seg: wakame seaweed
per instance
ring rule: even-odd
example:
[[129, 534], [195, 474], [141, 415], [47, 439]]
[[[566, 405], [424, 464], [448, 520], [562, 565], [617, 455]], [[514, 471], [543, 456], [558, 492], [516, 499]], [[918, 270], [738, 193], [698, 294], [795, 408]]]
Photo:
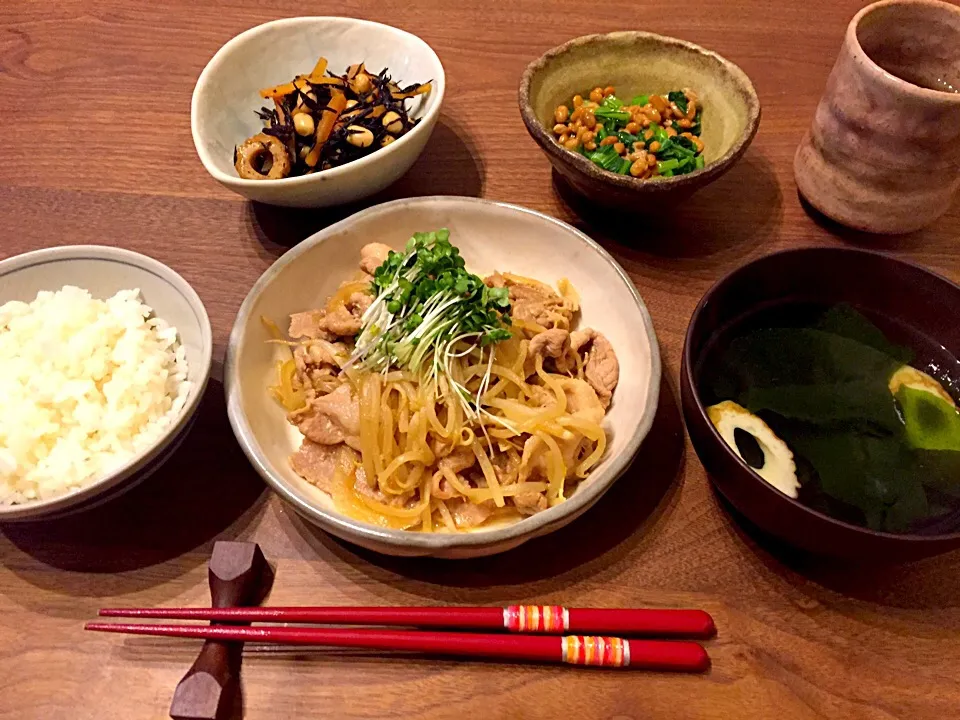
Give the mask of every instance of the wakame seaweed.
[[913, 351], [890, 341], [880, 329], [849, 305], [839, 305], [798, 326], [753, 328], [733, 338], [705, 373], [705, 393], [715, 401], [730, 399], [762, 418], [794, 453], [801, 488], [799, 499], [830, 514], [880, 530], [899, 532], [915, 529], [931, 518], [956, 510], [960, 501], [960, 414], [952, 404], [931, 391], [901, 385], [894, 394], [890, 378], [913, 359]]

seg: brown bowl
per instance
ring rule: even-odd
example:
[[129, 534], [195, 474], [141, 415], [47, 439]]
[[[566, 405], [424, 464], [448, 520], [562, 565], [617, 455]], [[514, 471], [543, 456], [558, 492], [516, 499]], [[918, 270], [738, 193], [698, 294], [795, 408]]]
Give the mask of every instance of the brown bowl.
[[[654, 210], [683, 199], [725, 173], [741, 157], [756, 133], [760, 119], [760, 103], [750, 79], [739, 67], [715, 53], [686, 41], [645, 32], [616, 32], [576, 38], [547, 52], [528, 66], [522, 76], [519, 92], [520, 111], [528, 131], [545, 153], [556, 171], [573, 189], [597, 204], [627, 211]], [[667, 92], [688, 86], [700, 96], [703, 107], [704, 168], [686, 175], [643, 180], [602, 170], [579, 153], [560, 147], [552, 133], [555, 107], [599, 85], [615, 87], [620, 97]]]
[[764, 307], [787, 301], [810, 302], [829, 305], [844, 302], [912, 329], [936, 341], [955, 356], [960, 356], [960, 286], [920, 267], [873, 252], [834, 248], [812, 248], [775, 253], [750, 263], [723, 278], [702, 299], [694, 313], [686, 335], [681, 374], [682, 405], [690, 438], [714, 485], [735, 509], [761, 530], [799, 548], [817, 553], [862, 561], [895, 561], [929, 556], [960, 547], [960, 511], [938, 525], [937, 530], [914, 534], [896, 534], [871, 530], [839, 520], [812, 509], [770, 486], [733, 452], [714, 429], [699, 394], [701, 362], [707, 348], [719, 332]]

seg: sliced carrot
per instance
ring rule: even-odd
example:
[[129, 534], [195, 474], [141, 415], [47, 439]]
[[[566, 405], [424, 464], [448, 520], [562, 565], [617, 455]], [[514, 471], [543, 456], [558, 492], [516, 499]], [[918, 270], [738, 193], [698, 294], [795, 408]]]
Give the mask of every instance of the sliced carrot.
[[398, 92], [394, 91], [392, 94], [393, 99], [398, 100], [412, 98], [427, 93], [431, 90], [431, 83], [425, 83], [415, 90], [405, 93]]
[[304, 162], [310, 167], [315, 167], [318, 162], [322, 148], [329, 137], [337, 118], [346, 106], [346, 98], [344, 94], [335, 88], [327, 106], [323, 111], [321, 119], [316, 128], [316, 143], [306, 157]]
[[304, 76], [298, 76], [294, 81], [273, 87], [260, 90], [261, 97], [266, 98], [282, 98], [298, 89], [302, 91], [308, 91], [310, 83]]
[[314, 78], [312, 75], [308, 80], [311, 85], [332, 85], [340, 87], [344, 87], [343, 79], [335, 77], [330, 77]]
[[309, 76], [311, 80], [315, 78], [322, 79], [327, 68], [328, 63], [326, 58], [321, 56]]
[[296, 89], [292, 82], [285, 84], [263, 89], [260, 90], [260, 96], [263, 98], [281, 98], [291, 93]]
[[343, 79], [332, 77], [334, 78], [323, 77], [315, 78], [312, 76], [299, 76], [292, 82], [260, 90], [259, 93], [263, 98], [282, 98], [298, 89], [303, 92], [309, 92], [311, 85], [332, 85], [342, 87], [344, 86]]

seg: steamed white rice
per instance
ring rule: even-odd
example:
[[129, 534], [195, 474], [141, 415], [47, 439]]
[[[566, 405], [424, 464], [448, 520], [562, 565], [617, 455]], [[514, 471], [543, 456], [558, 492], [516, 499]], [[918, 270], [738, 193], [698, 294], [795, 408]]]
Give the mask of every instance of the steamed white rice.
[[55, 497], [92, 483], [120, 467], [159, 438], [183, 410], [190, 391], [185, 353], [175, 328], [153, 315], [152, 309], [143, 303], [138, 289], [124, 290], [106, 300], [95, 299], [85, 290], [68, 285], [57, 292], [41, 291], [32, 303], [13, 301], [0, 306], [0, 504], [9, 505]]

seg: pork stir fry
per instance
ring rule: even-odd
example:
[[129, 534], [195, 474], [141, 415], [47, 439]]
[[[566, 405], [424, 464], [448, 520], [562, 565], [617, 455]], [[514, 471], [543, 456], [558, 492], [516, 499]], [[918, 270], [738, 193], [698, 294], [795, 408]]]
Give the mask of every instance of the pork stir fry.
[[[349, 367], [369, 310], [375, 302], [373, 278], [382, 276], [382, 267], [398, 257], [387, 245], [373, 243], [362, 247], [357, 278], [343, 282], [324, 307], [290, 315], [286, 344], [292, 347], [292, 359], [279, 366], [279, 384], [271, 390], [287, 411], [287, 418], [304, 436], [301, 447], [289, 460], [297, 474], [362, 515], [367, 507], [379, 508], [386, 517], [394, 513], [403, 520], [389, 519], [388, 527], [409, 527], [419, 522], [429, 531], [436, 521], [455, 531], [477, 527], [508, 511], [520, 517], [542, 511], [562, 499], [562, 484], [585, 477], [588, 456], [601, 457], [596, 442], [603, 433], [600, 427], [619, 380], [619, 363], [610, 341], [592, 328], [573, 329], [580, 302], [574, 290], [562, 280], [558, 291], [534, 279], [498, 272], [482, 280], [481, 288], [510, 297], [503, 310], [509, 332], [490, 364], [514, 368], [490, 383], [493, 405], [515, 403], [532, 415], [555, 412], [554, 421], [573, 431], [556, 431], [556, 437], [532, 427], [526, 431], [506, 432], [511, 425], [483, 427], [464, 419], [462, 427], [446, 434], [428, 428], [415, 432], [426, 391], [404, 371], [392, 371], [373, 383], [384, 391], [375, 405], [381, 436], [385, 421], [395, 427], [398, 458], [416, 455], [420, 465], [401, 481], [383, 483], [391, 458], [368, 462], [369, 385]], [[455, 422], [437, 399], [436, 427]], [[493, 478], [503, 496], [499, 504], [485, 495]], [[430, 504], [425, 516], [410, 514], [424, 503]], [[500, 440], [479, 438], [491, 428]], [[562, 462], [559, 490], [555, 464]], [[425, 444], [413, 451], [417, 434]], [[502, 393], [504, 384], [515, 386], [512, 392]]]

